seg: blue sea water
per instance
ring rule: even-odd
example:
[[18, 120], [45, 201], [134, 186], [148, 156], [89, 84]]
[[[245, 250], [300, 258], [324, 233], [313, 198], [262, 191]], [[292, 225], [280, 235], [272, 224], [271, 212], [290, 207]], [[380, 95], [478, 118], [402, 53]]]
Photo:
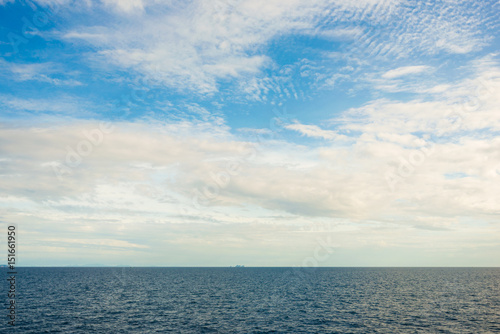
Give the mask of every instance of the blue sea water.
[[291, 268], [19, 268], [17, 278], [17, 319], [15, 327], [8, 326], [5, 307], [0, 326], [0, 333], [249, 333], [500, 333], [500, 268], [313, 268], [309, 269]]

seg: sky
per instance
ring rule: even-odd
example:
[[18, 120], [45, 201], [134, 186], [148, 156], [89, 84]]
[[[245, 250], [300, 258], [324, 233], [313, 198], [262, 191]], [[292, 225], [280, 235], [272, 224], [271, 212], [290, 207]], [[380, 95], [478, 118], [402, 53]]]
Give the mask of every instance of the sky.
[[17, 225], [19, 266], [231, 266], [500, 266], [500, 80], [499, 1], [309, 0], [162, 1], [158, 0], [62, 0], [0, 1], [0, 219], [2, 226]]

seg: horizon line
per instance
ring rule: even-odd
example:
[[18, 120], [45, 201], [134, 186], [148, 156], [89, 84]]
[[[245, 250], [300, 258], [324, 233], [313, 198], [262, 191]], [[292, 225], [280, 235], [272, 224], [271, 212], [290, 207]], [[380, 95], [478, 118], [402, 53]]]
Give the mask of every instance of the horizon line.
[[[312, 266], [308, 267], [300, 266], [240, 266], [239, 267], [228, 265], [230, 266], [166, 266], [162, 265], [150, 266], [140, 266], [118, 265], [44, 265], [42, 266], [32, 265], [26, 266], [15, 266], [15, 269], [22, 268], [232, 268], [236, 269], [249, 268], [281, 268], [304, 269], [331, 268], [500, 268], [500, 266]], [[8, 265], [2, 265], [0, 268], [10, 269]]]

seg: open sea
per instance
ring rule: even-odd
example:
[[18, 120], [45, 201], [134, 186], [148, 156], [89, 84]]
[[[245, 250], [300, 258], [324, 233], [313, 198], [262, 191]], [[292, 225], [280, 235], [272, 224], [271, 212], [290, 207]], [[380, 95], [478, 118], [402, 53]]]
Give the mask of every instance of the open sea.
[[[7, 281], [3, 280], [5, 305], [0, 326], [0, 333], [253, 333], [500, 333], [500, 268], [237, 268], [18, 268], [16, 287], [16, 326], [7, 325]], [[7, 277], [7, 269], [3, 268], [3, 277]]]

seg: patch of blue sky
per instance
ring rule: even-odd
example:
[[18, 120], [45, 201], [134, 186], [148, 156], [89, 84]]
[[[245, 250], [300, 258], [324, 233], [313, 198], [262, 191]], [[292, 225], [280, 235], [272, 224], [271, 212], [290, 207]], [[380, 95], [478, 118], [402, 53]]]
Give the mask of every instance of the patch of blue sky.
[[456, 172], [454, 173], [447, 173], [444, 175], [446, 179], [452, 180], [453, 179], [459, 179], [473, 176], [466, 173], [460, 172]]

